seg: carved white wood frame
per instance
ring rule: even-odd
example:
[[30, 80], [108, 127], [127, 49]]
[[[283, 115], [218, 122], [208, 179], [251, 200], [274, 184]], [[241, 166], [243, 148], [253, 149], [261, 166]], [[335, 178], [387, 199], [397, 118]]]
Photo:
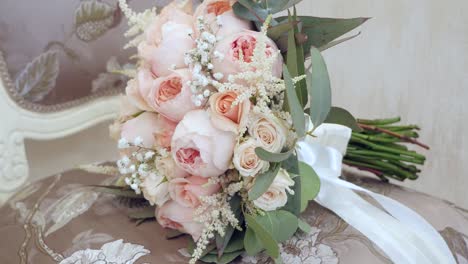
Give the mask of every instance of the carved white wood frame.
[[17, 105], [11, 98], [6, 90], [3, 82], [0, 78], [0, 190], [0, 194], [11, 193], [16, 189], [25, 183], [29, 176], [29, 168], [24, 146], [24, 139], [27, 138], [41, 140], [51, 140], [71, 135], [95, 125], [101, 122], [115, 118], [118, 108], [118, 96], [111, 96], [99, 98], [72, 108], [52, 113], [39, 113], [26, 110]]

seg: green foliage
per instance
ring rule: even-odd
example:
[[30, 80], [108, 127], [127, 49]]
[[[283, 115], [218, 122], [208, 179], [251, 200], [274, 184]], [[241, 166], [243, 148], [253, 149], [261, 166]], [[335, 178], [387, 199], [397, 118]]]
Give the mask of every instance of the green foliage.
[[[265, 249], [268, 255], [276, 259], [279, 255], [279, 251], [278, 242], [274, 238], [271, 230], [266, 230], [267, 227], [262, 225], [259, 221], [260, 216], [253, 216], [246, 214], [245, 216], [248, 226], [248, 230], [254, 233], [254, 236], [249, 235], [244, 238], [244, 246], [247, 250], [248, 254], [252, 253], [250, 248], [249, 250], [249, 245], [258, 244], [261, 248]], [[245, 239], [248, 239], [247, 243], [246, 243]]]
[[303, 137], [305, 134], [305, 118], [301, 104], [294, 89], [294, 85], [290, 74], [287, 67], [283, 64], [283, 76], [286, 88], [286, 95], [290, 113], [292, 118], [294, 127], [299, 138]]
[[297, 216], [297, 217], [300, 215], [301, 211], [301, 199], [302, 195], [301, 190], [302, 183], [301, 181], [301, 177], [294, 177], [293, 179], [295, 183], [292, 189], [294, 191], [294, 195], [288, 194], [288, 198], [287, 203], [282, 209], [291, 213]]
[[249, 190], [248, 195], [250, 200], [252, 201], [257, 199], [266, 192], [271, 185], [277, 175], [280, 168], [280, 164], [276, 163], [274, 163], [270, 165], [270, 169], [264, 173], [260, 174], [261, 175], [256, 176], [255, 181], [253, 187]]
[[289, 31], [294, 29], [295, 25], [296, 27], [298, 23], [297, 21], [290, 21], [283, 23], [273, 26], [272, 26], [267, 30], [267, 34], [269, 38], [273, 39], [271, 40], [276, 40], [280, 38], [281, 36]]
[[233, 9], [236, 15], [244, 19], [256, 22], [263, 22], [269, 14], [275, 14], [288, 9], [303, 0], [262, 0], [258, 1], [252, 0], [239, 0], [233, 5]]
[[326, 64], [320, 52], [317, 48], [313, 47], [310, 49], [311, 55], [311, 59], [312, 71], [308, 73], [307, 80], [307, 86], [310, 98], [311, 98], [310, 105], [310, 110], [309, 114], [314, 128], [318, 127], [326, 118], [331, 108], [331, 89], [330, 80]]
[[301, 212], [305, 211], [307, 207], [309, 201], [313, 200], [318, 194], [320, 190], [320, 180], [318, 176], [312, 167], [307, 164], [303, 162], [299, 162], [299, 168], [301, 180]]
[[[219, 256], [223, 255], [224, 252], [228, 252], [232, 250], [232, 245], [236, 240], [236, 236], [233, 237], [235, 231], [233, 227], [229, 225], [225, 231], [225, 233], [224, 237], [221, 237], [218, 233], [216, 236], [216, 245], [217, 251]], [[236, 196], [232, 197], [230, 201], [229, 201], [232, 212], [233, 212], [240, 223], [244, 220], [241, 214], [241, 199], [240, 197], [236, 195]]]
[[275, 259], [278, 258], [279, 254], [278, 242], [283, 242], [291, 238], [298, 228], [298, 218], [289, 212], [281, 210], [276, 210], [278, 211], [267, 212], [263, 215], [258, 215], [254, 216], [246, 214], [247, 230], [244, 240], [244, 245], [249, 255], [256, 255], [261, 249], [265, 249], [268, 255]]
[[266, 150], [260, 147], [257, 147], [255, 150], [256, 155], [261, 159], [265, 161], [278, 163], [284, 161], [288, 159], [294, 151], [294, 149], [292, 149], [286, 152], [280, 153], [273, 153]]
[[95, 188], [93, 189], [98, 192], [110, 194], [120, 197], [135, 198], [143, 198], [143, 195], [139, 194], [137, 194], [132, 190], [125, 187], [115, 186], [94, 185], [93, 185], [91, 186]]
[[[304, 55], [304, 50], [303, 45], [296, 40], [296, 37], [299, 32], [298, 25], [296, 24], [289, 30], [288, 35], [286, 60], [288, 69], [292, 77], [296, 77], [301, 76], [305, 74]], [[296, 83], [295, 88], [297, 97], [301, 107], [304, 108], [308, 101], [307, 86], [305, 80], [301, 80], [300, 82]], [[292, 16], [289, 13], [288, 20], [289, 23], [297, 23], [296, 9], [294, 7], [294, 12]], [[288, 105], [290, 110], [292, 105]]]
[[[307, 40], [304, 44], [305, 55], [308, 55], [311, 47], [315, 47], [319, 48], [323, 47], [366, 22], [370, 18], [354, 18], [346, 19], [328, 18], [324, 18], [308, 16], [299, 16], [298, 18], [301, 23], [302, 27], [302, 33], [307, 35]], [[280, 23], [289, 20], [287, 16], [275, 18]]]
[[310, 225], [306, 222], [300, 219], [298, 219], [298, 228], [304, 232], [309, 234], [310, 233], [312, 229]]
[[203, 262], [207, 263], [226, 264], [230, 263], [244, 252], [245, 251], [241, 250], [239, 251], [231, 252], [227, 252], [223, 254], [223, 255], [219, 257], [215, 254], [210, 253], [205, 255], [205, 256], [200, 259]]
[[141, 209], [136, 210], [128, 214], [129, 218], [134, 219], [138, 219], [136, 220], [143, 219], [148, 219], [155, 218], [155, 207], [151, 206], [153, 207], [148, 207]]
[[362, 131], [353, 115], [346, 110], [342, 108], [336, 107], [332, 107], [326, 119], [325, 118], [325, 123], [339, 124], [350, 128], [354, 131], [356, 132], [360, 132]]
[[281, 167], [287, 171], [291, 174], [298, 175], [299, 173], [298, 160], [296, 155], [290, 155], [288, 159], [284, 160], [281, 164]]

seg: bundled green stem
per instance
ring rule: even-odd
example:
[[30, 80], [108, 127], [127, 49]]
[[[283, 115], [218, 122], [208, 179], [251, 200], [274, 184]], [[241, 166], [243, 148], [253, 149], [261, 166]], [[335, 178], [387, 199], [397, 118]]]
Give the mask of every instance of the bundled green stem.
[[394, 117], [396, 118], [370, 120], [364, 119], [357, 119], [358, 125], [362, 130], [361, 132], [353, 132], [343, 163], [347, 165], [365, 171], [369, 172], [386, 181], [390, 178], [402, 181], [406, 179], [416, 180], [420, 171], [416, 165], [423, 165], [426, 159], [424, 155], [412, 150], [409, 150], [405, 144], [414, 144], [429, 150], [429, 147], [416, 139], [420, 136], [416, 131], [420, 129], [417, 125], [395, 125], [401, 121], [400, 117]]

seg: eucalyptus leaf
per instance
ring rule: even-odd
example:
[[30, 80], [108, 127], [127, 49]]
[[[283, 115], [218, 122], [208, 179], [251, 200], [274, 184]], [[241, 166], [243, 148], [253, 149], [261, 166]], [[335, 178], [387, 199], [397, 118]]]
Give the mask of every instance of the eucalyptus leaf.
[[286, 205], [281, 209], [291, 213], [298, 217], [300, 215], [301, 211], [301, 185], [302, 185], [301, 181], [301, 177], [294, 177], [293, 179], [295, 183], [292, 189], [294, 192], [294, 194], [288, 194], [288, 199]]
[[305, 211], [307, 207], [309, 201], [313, 200], [318, 194], [320, 190], [320, 180], [314, 169], [306, 163], [302, 162], [299, 162], [299, 168], [301, 179], [301, 212]]
[[349, 127], [350, 128], [355, 132], [361, 132], [362, 130], [359, 126], [356, 119], [355, 118], [351, 113], [344, 109], [339, 107], [332, 107], [326, 119], [325, 120], [326, 123], [338, 124]]
[[287, 171], [291, 174], [298, 175], [299, 173], [298, 163], [298, 159], [296, 155], [290, 155], [288, 159], [285, 160], [281, 163], [281, 167]]
[[244, 252], [245, 251], [241, 250], [239, 251], [231, 252], [223, 254], [220, 258], [216, 255], [212, 254], [208, 254], [201, 258], [200, 260], [203, 262], [207, 263], [226, 264], [230, 263]]
[[128, 214], [129, 218], [134, 219], [146, 219], [155, 218], [155, 207], [145, 207], [147, 208], [140, 209], [132, 212]]
[[251, 0], [238, 0], [232, 7], [235, 14], [239, 17], [246, 20], [257, 22], [261, 22], [265, 21], [269, 14], [268, 11], [259, 4]]
[[[246, 213], [245, 218], [248, 226], [247, 228], [252, 230], [254, 232], [256, 237], [266, 251], [268, 255], [276, 259], [279, 255], [279, 248], [278, 243], [274, 238], [271, 231], [269, 231], [260, 223], [258, 221], [259, 216], [254, 216], [247, 214]], [[244, 241], [244, 246], [246, 246], [245, 243]]]
[[293, 148], [286, 152], [280, 153], [273, 153], [266, 150], [260, 147], [257, 147], [255, 150], [256, 155], [261, 159], [265, 161], [278, 163], [286, 160], [291, 156], [294, 151], [294, 148]]
[[361, 34], [361, 32], [359, 32], [351, 36], [347, 37], [346, 37], [332, 41], [325, 45], [320, 47], [319, 50], [322, 52], [328, 49], [355, 38]]
[[294, 29], [294, 25], [295, 26], [299, 23], [296, 21], [290, 21], [270, 27], [267, 32], [268, 37], [272, 39], [272, 40], [276, 40], [280, 38], [281, 36], [289, 31]]
[[248, 191], [249, 200], [253, 201], [257, 199], [265, 193], [271, 185], [277, 175], [280, 168], [280, 164], [274, 163], [270, 165], [270, 169], [266, 172], [259, 175], [255, 177], [255, 181], [253, 187]]
[[121, 187], [115, 186], [94, 186], [94, 190], [98, 192], [110, 194], [120, 197], [133, 198], [141, 198], [144, 196], [140, 194], [136, 194], [135, 191], [134, 191], [130, 189], [125, 189]]
[[243, 239], [244, 241], [245, 232], [243, 232], [236, 230], [232, 237], [232, 238], [229, 242], [224, 251], [226, 253], [230, 253], [235, 252], [241, 250], [245, 249], [244, 248]]
[[294, 215], [289, 212], [282, 210], [277, 210], [275, 211], [265, 212], [265, 215], [258, 215], [254, 217], [257, 222], [268, 232], [271, 233], [276, 242], [283, 242], [291, 238], [296, 231], [298, 227], [298, 218]]
[[246, 251], [249, 256], [254, 256], [261, 252], [263, 250], [261, 242], [255, 233], [252, 228], [247, 228], [244, 238], [244, 247]]
[[28, 100], [33, 102], [37, 102], [42, 100], [55, 88], [57, 79], [59, 72], [59, 59], [57, 51], [46, 51], [27, 64], [25, 68], [21, 71], [15, 81], [15, 86], [19, 95]]
[[262, 0], [258, 1], [252, 0], [239, 0], [233, 5], [233, 9], [236, 15], [242, 18], [252, 21], [257, 21], [263, 22], [269, 14], [273, 15], [292, 7], [303, 0]]
[[[361, 18], [363, 17], [346, 19], [334, 18], [326, 18], [307, 16], [299, 16], [298, 18], [302, 23], [302, 32], [308, 36], [307, 41], [304, 45], [304, 51], [306, 55], [309, 54], [309, 51], [312, 46], [320, 48], [326, 45], [336, 39], [351, 31], [366, 22], [370, 18]], [[276, 20], [280, 23], [288, 20], [288, 17], [285, 16], [276, 18]]]
[[312, 228], [308, 223], [301, 219], [298, 219], [298, 228], [304, 232], [308, 234], [310, 234], [312, 230]]
[[115, 8], [104, 2], [92, 0], [90, 1], [85, 1], [81, 2], [79, 6], [75, 12], [75, 32], [78, 38], [86, 42], [89, 42], [94, 40], [101, 36], [106, 32], [113, 26], [114, 22], [114, 16]]
[[[295, 50], [296, 48], [296, 58], [295, 62], [297, 65], [296, 67], [297, 71], [293, 77], [297, 77], [305, 75], [305, 66], [304, 49], [303, 40], [299, 40], [298, 38], [301, 34], [297, 25], [294, 28], [294, 40], [296, 45]], [[296, 91], [303, 110], [306, 105], [307, 105], [308, 101], [308, 96], [307, 85], [306, 80], [302, 80], [298, 82], [297, 81], [296, 85]], [[294, 22], [297, 22], [297, 12], [295, 6], [293, 10], [294, 13], [292, 18]]]
[[307, 86], [309, 94], [310, 100], [310, 118], [315, 128], [322, 124], [326, 118], [330, 110], [331, 106], [331, 89], [330, 80], [327, 68], [325, 61], [320, 52], [317, 48], [313, 47], [311, 49], [311, 59], [312, 71], [308, 73], [307, 80]]
[[184, 235], [187, 235], [177, 230], [171, 229], [167, 229], [166, 232], [166, 236], [165, 234], [166, 239], [170, 240], [178, 238]]
[[[233, 238], [232, 238], [235, 231], [233, 227], [229, 225], [225, 231], [225, 233], [224, 237], [221, 237], [218, 233], [216, 236], [216, 244], [218, 255], [219, 256], [223, 255], [226, 249], [226, 247], [232, 243]], [[229, 201], [231, 209], [231, 210], [239, 221], [240, 223], [244, 220], [242, 219], [241, 218], [241, 198], [237, 195], [233, 197], [232, 197], [230, 201]]]
[[[297, 35], [299, 34], [299, 30], [297, 24], [289, 30], [287, 37], [288, 38], [287, 43], [286, 64], [291, 75], [291, 77], [297, 77], [301, 76], [305, 74], [304, 55], [303, 45], [297, 41]], [[295, 88], [297, 97], [302, 108], [306, 105], [308, 100], [307, 91], [307, 86], [305, 81], [301, 80], [295, 84]], [[294, 12], [292, 16], [289, 12], [288, 21], [290, 23], [297, 23], [296, 8], [294, 8]], [[286, 110], [291, 109], [289, 103], [284, 109]], [[287, 102], [287, 100], [284, 101]]]
[[294, 85], [290, 74], [287, 67], [283, 64], [283, 76], [286, 88], [286, 95], [288, 104], [293, 122], [294, 127], [299, 138], [303, 137], [305, 134], [305, 119], [303, 109], [294, 89]]

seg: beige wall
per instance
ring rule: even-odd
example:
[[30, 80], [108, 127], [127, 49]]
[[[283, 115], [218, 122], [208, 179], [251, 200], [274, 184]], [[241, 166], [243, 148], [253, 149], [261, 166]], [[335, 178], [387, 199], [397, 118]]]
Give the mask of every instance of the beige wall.
[[[422, 140], [432, 146], [432, 150], [428, 153], [428, 162], [420, 179], [404, 185], [447, 199], [468, 209], [468, 199], [465, 195], [468, 184], [468, 140], [464, 136], [468, 127], [468, 24], [468, 1], [412, 0], [304, 0], [299, 9], [301, 13], [320, 16], [341, 17], [366, 16], [374, 18], [361, 28], [362, 33], [359, 38], [328, 51], [325, 54], [332, 77], [335, 105], [346, 107], [359, 117], [383, 117], [401, 115], [404, 121], [422, 125]], [[108, 139], [106, 125], [102, 125], [77, 135], [54, 142], [27, 142], [27, 149], [31, 167], [31, 175], [44, 176], [71, 165], [112, 158], [116, 154], [113, 142]]]

